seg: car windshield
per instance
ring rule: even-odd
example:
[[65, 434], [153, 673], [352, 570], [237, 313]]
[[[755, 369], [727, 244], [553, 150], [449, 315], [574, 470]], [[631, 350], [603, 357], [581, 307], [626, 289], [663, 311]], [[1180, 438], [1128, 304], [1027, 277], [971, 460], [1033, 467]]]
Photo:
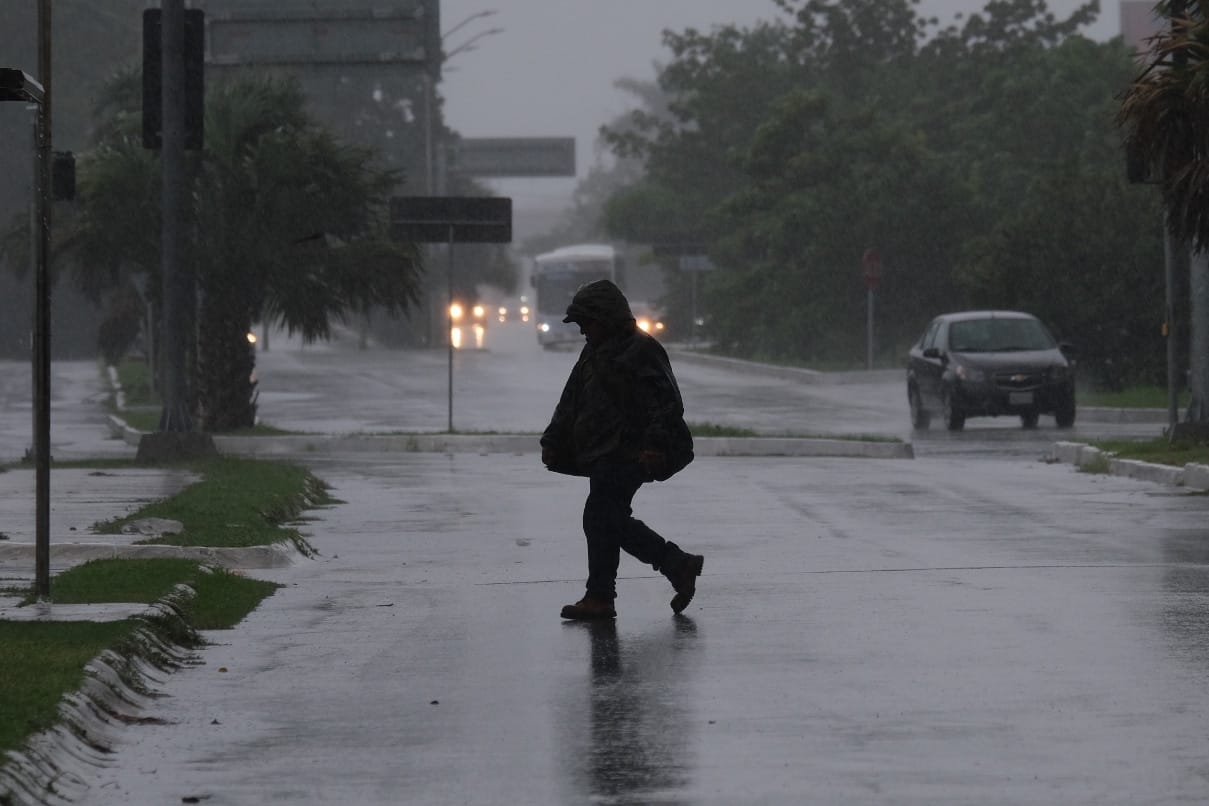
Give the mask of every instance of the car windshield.
[[952, 352], [994, 352], [1044, 350], [1055, 346], [1052, 336], [1039, 320], [1028, 318], [986, 318], [953, 322], [950, 326], [949, 347]]

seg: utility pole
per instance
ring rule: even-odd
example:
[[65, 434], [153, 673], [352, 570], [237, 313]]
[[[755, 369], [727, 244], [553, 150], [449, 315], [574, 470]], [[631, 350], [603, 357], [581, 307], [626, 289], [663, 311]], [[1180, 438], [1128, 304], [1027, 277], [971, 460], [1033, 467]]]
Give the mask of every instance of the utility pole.
[[51, 222], [51, 167], [52, 145], [51, 84], [51, 43], [52, 7], [51, 0], [38, 0], [38, 44], [39, 76], [43, 90], [43, 99], [38, 108], [38, 173], [36, 210], [38, 214], [37, 261], [35, 284], [34, 359], [34, 395], [35, 409], [34, 424], [35, 498], [35, 589], [38, 597], [45, 598], [50, 595], [49, 498], [50, 464], [50, 294], [49, 261]]
[[191, 432], [193, 426], [190, 412], [186, 361], [188, 340], [193, 320], [193, 285], [184, 260], [185, 192], [185, 129], [184, 0], [162, 0], [161, 36], [162, 82], [161, 97], [162, 119], [162, 217], [161, 240], [162, 305], [160, 338], [163, 406], [158, 430], [162, 432]]
[[1190, 311], [1190, 382], [1191, 400], [1186, 419], [1191, 426], [1190, 431], [1201, 437], [1209, 437], [1209, 255], [1199, 251], [1190, 261], [1189, 279]]

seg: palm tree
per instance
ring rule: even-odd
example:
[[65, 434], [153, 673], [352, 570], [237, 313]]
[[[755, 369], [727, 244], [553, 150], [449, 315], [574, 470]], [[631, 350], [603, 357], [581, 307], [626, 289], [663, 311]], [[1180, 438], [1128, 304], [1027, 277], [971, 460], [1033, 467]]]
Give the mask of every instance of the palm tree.
[[[1124, 93], [1117, 120], [1124, 133], [1127, 152], [1140, 161], [1148, 175], [1160, 186], [1166, 207], [1168, 228], [1175, 240], [1188, 243], [1203, 257], [1209, 250], [1209, 0], [1163, 0], [1156, 8], [1170, 19], [1170, 28], [1153, 38], [1151, 61]], [[1192, 398], [1187, 419], [1209, 433], [1209, 272], [1202, 260], [1194, 260], [1190, 287], [1192, 328], [1190, 354]]]
[[1152, 38], [1150, 61], [1123, 94], [1117, 119], [1124, 133], [1127, 150], [1144, 164], [1146, 174], [1159, 183], [1167, 206], [1171, 233], [1202, 251], [1209, 243], [1209, 108], [1209, 1], [1203, 0], [1167, 0], [1158, 4], [1160, 12], [1172, 15], [1170, 27]]
[[[388, 239], [387, 200], [398, 179], [393, 172], [376, 169], [372, 151], [342, 144], [307, 117], [302, 93], [293, 80], [247, 74], [211, 88], [207, 98], [205, 151], [191, 156], [190, 181], [193, 216], [187, 253], [198, 284], [198, 337], [193, 380], [200, 424], [206, 431], [223, 431], [255, 424], [254, 349], [246, 338], [253, 322], [279, 323], [308, 340], [327, 338], [333, 320], [377, 306], [397, 315], [415, 303], [421, 270], [415, 247]], [[143, 275], [148, 289], [158, 289], [158, 159], [140, 148], [138, 116], [131, 109], [137, 72], [116, 76], [100, 104], [99, 145], [80, 162], [80, 215], [69, 241], [76, 257], [77, 281], [97, 294]]]

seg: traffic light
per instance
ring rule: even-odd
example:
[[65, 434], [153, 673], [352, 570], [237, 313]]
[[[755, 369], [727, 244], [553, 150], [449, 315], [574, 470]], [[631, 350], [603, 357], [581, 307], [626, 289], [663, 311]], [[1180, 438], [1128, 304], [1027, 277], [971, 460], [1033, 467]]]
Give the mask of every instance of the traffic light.
[[[200, 149], [204, 146], [204, 12], [199, 9], [184, 9], [184, 31], [185, 149]], [[142, 135], [144, 148], [159, 149], [162, 141], [162, 95], [161, 8], [150, 8], [143, 11], [143, 69], [142, 73], [143, 117]]]

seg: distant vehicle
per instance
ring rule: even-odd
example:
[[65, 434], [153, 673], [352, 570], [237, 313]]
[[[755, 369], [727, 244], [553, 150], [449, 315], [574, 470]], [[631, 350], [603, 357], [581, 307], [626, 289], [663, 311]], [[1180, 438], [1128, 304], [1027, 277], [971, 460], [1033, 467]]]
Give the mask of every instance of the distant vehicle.
[[535, 290], [533, 312], [539, 344], [549, 347], [562, 343], [582, 344], [582, 336], [578, 324], [562, 322], [566, 309], [577, 290], [586, 283], [602, 279], [610, 280], [620, 287], [627, 297], [639, 328], [662, 339], [665, 329], [662, 314], [655, 302], [664, 295], [663, 279], [656, 265], [638, 266], [628, 273], [625, 252], [613, 246], [604, 244], [580, 244], [560, 248], [535, 257], [530, 281]]
[[909, 352], [907, 372], [907, 389], [912, 424], [915, 429], [928, 429], [932, 416], [940, 416], [948, 430], [960, 431], [970, 416], [1018, 415], [1024, 428], [1036, 427], [1041, 414], [1053, 415], [1058, 427], [1071, 427], [1076, 419], [1074, 364], [1071, 345], [1058, 343], [1043, 323], [1030, 314], [1011, 311], [970, 311], [937, 316]]
[[547, 347], [563, 343], [582, 343], [582, 337], [576, 323], [564, 323], [562, 319], [577, 289], [586, 283], [606, 278], [624, 289], [624, 262], [620, 252], [610, 245], [583, 244], [564, 247], [536, 256], [530, 281], [535, 289], [534, 309], [538, 343]]
[[449, 332], [450, 343], [455, 350], [484, 348], [486, 329], [486, 307], [480, 303], [466, 304], [456, 299], [449, 307], [450, 334]]

